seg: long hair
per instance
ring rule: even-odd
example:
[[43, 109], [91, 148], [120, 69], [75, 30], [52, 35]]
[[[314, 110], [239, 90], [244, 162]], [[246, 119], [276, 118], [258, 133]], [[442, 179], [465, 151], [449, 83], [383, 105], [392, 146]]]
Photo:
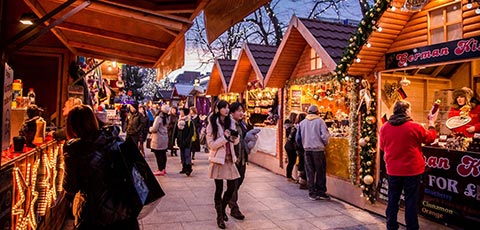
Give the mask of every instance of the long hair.
[[67, 119], [66, 128], [66, 132], [68, 139], [76, 138], [87, 139], [93, 136], [94, 133], [99, 130], [98, 122], [94, 113], [90, 106], [86, 105], [77, 105], [72, 108], [68, 114]]
[[[217, 139], [217, 133], [219, 128], [216, 121], [218, 119], [220, 119], [220, 111], [222, 108], [226, 108], [230, 105], [229, 104], [227, 101], [221, 100], [216, 104], [214, 112], [210, 117], [210, 124], [211, 124], [214, 137], [214, 139]], [[231, 126], [231, 121], [229, 117], [230, 116], [227, 116], [222, 124], [220, 120], [220, 122], [223, 126], [223, 129], [230, 128]]]
[[295, 124], [298, 124], [306, 118], [307, 114], [303, 112], [299, 113], [296, 117]]

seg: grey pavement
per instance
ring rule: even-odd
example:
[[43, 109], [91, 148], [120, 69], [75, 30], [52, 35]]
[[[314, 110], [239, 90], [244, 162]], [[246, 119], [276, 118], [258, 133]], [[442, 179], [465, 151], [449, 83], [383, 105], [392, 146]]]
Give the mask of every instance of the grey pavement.
[[[386, 229], [384, 217], [366, 211], [334, 198], [329, 201], [312, 201], [308, 199], [308, 191], [298, 189], [298, 184], [291, 183], [283, 176], [271, 172], [253, 164], [248, 164], [246, 178], [239, 191], [239, 207], [246, 217], [245, 220], [237, 220], [229, 216], [229, 221], [225, 223], [228, 229], [313, 229], [357, 229], [361, 230], [374, 229]], [[157, 177], [166, 194], [152, 213], [140, 221], [142, 230], [150, 230], [217, 229], [213, 198], [214, 194], [214, 181], [207, 178], [207, 170], [208, 166], [207, 153], [196, 153], [196, 160], [194, 160], [193, 173], [190, 177], [178, 173], [181, 167], [180, 157], [171, 157], [168, 152], [167, 175]], [[147, 149], [145, 156], [153, 171], [157, 169], [154, 155]], [[421, 222], [421, 229], [433, 229], [427, 223]], [[434, 229], [450, 229], [439, 225]]]

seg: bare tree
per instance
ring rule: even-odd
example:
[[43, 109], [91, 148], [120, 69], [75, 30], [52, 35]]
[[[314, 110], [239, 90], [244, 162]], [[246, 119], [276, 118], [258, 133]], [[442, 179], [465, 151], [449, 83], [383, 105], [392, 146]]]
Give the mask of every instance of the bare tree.
[[[283, 37], [283, 29], [287, 27], [279, 21], [274, 11], [275, 6], [280, 2], [276, 0], [276, 3], [272, 6], [270, 2], [266, 4], [261, 8], [253, 13], [251, 17], [245, 19], [246, 23], [247, 22], [253, 23], [257, 28], [257, 30], [253, 32], [258, 35], [260, 39], [259, 44], [272, 45], [279, 46]], [[268, 20], [264, 20], [264, 13], [268, 18]]]
[[[340, 17], [340, 9], [345, 9], [346, 7], [342, 5], [345, 4], [345, 0], [313, 0], [314, 4], [308, 16], [308, 18], [319, 18], [325, 13], [329, 10], [334, 10], [336, 14], [338, 20]], [[373, 4], [374, 0], [358, 0], [359, 2], [360, 9], [363, 15], [370, 9]]]

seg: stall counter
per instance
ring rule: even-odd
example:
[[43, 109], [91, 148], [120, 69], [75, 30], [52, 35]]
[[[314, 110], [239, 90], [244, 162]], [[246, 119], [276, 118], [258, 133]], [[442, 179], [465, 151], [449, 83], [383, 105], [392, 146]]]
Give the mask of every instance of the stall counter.
[[259, 129], [260, 131], [257, 135], [258, 137], [256, 145], [256, 150], [265, 153], [269, 154], [273, 156], [276, 156], [277, 139], [277, 130], [276, 126], [268, 126], [264, 127], [255, 127], [255, 129]]

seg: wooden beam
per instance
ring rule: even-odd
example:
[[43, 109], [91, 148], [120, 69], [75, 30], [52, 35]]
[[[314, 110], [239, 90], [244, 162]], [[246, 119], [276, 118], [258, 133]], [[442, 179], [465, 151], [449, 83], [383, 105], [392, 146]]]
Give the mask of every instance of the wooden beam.
[[122, 62], [120, 63], [136, 66], [141, 66], [151, 68], [153, 67], [153, 63], [143, 62], [139, 61], [135, 61], [131, 59], [127, 59], [123, 57], [119, 56], [114, 56], [92, 52], [80, 50], [78, 53], [79, 56], [90, 57], [106, 60], [115, 60], [118, 62]]
[[114, 49], [90, 44], [72, 41], [70, 41], [69, 44], [70, 46], [83, 49], [90, 50], [95, 52], [99, 52], [109, 54], [111, 54], [124, 57], [128, 57], [128, 58], [140, 60], [148, 62], [154, 62], [157, 60], [156, 57], [153, 57], [125, 51], [121, 50]]
[[92, 27], [71, 23], [65, 22], [56, 26], [56, 28], [89, 35], [102, 38], [123, 42], [129, 43], [135, 45], [147, 47], [153, 49], [164, 50], [167, 48], [168, 44], [138, 37], [133, 36], [125, 34], [118, 33]]
[[446, 65], [442, 65], [437, 67], [436, 68], [432, 73], [431, 76], [433, 77], [437, 77], [440, 72], [444, 69]]
[[172, 8], [173, 12], [171, 13], [179, 13], [174, 11], [176, 9], [182, 9], [186, 7], [193, 7], [192, 12], [196, 5], [192, 4], [188, 4], [176, 3], [174, 4], [156, 3], [150, 1], [140, 0], [131, 1], [133, 0], [100, 0], [98, 1], [106, 4], [113, 5], [138, 11], [154, 15], [161, 17], [166, 18], [186, 23], [191, 23], [191, 21], [187, 18], [175, 15], [164, 13], [159, 13], [160, 6]]
[[[87, 10], [95, 12], [106, 15], [110, 15], [124, 18], [128, 19], [132, 19], [146, 23], [150, 24], [163, 26], [173, 30], [180, 31], [186, 27], [190, 27], [191, 23], [187, 23], [174, 20], [167, 18], [163, 18], [156, 15], [147, 14], [129, 9], [121, 8], [117, 6], [111, 5], [96, 1], [92, 1], [91, 5], [87, 9]], [[64, 0], [49, 0], [49, 1], [61, 4]], [[72, 4], [75, 7], [85, 1], [83, 0]]]
[[[407, 78], [408, 79], [424, 80], [435, 81], [446, 82], [450, 82], [450, 80], [449, 79], [433, 78], [429, 76], [414, 76], [408, 75]], [[395, 73], [381, 73], [382, 77], [387, 77], [400, 78], [400, 79], [404, 77], [404, 74], [397, 73], [393, 72]]]
[[[29, 8], [40, 18], [47, 14], [45, 10], [38, 1], [39, 0], [24, 0], [24, 1]], [[62, 32], [52, 27], [51, 31], [65, 46], [71, 52], [75, 54], [77, 51], [76, 49], [68, 45], [68, 40]], [[50, 24], [47, 20], [44, 24], [47, 26]]]

